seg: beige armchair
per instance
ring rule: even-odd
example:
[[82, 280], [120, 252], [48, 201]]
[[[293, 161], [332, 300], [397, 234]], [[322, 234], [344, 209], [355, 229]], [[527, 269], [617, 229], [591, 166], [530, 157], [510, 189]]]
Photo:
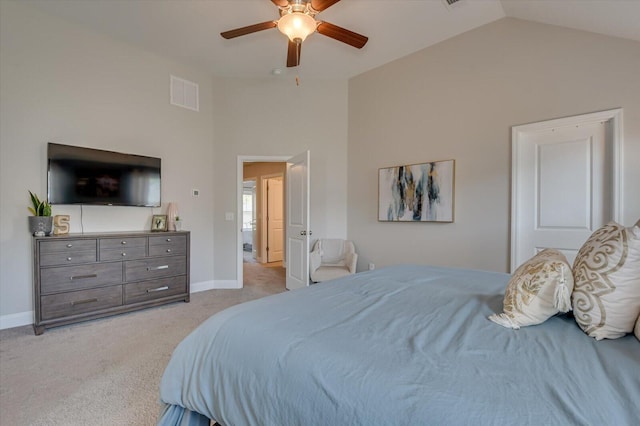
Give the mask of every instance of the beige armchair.
[[334, 279], [355, 273], [358, 256], [351, 241], [340, 239], [319, 239], [315, 244], [310, 256], [310, 277], [313, 282], [320, 282]]

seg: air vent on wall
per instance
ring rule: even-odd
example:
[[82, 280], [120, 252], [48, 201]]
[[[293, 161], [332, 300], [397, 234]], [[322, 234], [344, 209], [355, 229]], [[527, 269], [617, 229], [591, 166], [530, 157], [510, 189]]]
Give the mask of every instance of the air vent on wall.
[[186, 108], [195, 111], [199, 111], [199, 95], [198, 97], [199, 88], [198, 84], [192, 82], [172, 75], [170, 77], [170, 104]]
[[464, 3], [464, 0], [443, 0], [445, 4], [449, 7], [454, 7], [458, 6], [463, 3]]

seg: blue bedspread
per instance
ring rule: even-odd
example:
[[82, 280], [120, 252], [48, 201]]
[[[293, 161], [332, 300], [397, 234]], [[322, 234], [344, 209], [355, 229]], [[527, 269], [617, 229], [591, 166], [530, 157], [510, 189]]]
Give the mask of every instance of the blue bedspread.
[[256, 425], [572, 425], [639, 425], [640, 413], [640, 342], [631, 335], [619, 339], [598, 341], [584, 334], [569, 315], [556, 316], [541, 325], [511, 331], [486, 319], [490, 314], [501, 311], [503, 296], [509, 274], [420, 266], [399, 266], [381, 269], [238, 305], [217, 314], [202, 324], [177, 347], [163, 377], [160, 395], [165, 408], [158, 424], [208, 424], [207, 417], [229, 426]]

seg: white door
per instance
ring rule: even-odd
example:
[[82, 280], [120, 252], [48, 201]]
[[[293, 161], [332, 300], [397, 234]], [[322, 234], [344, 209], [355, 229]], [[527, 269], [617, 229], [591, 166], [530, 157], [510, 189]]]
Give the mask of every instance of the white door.
[[615, 136], [617, 122], [608, 110], [609, 114], [597, 113], [513, 127], [512, 189], [512, 217], [511, 268], [512, 272], [522, 263], [545, 248], [556, 248], [563, 252], [571, 264], [581, 246], [594, 231], [609, 220], [617, 220], [619, 177], [617, 162], [618, 146]]
[[283, 227], [284, 223], [283, 214], [283, 180], [281, 176], [276, 178], [271, 178], [267, 180], [267, 262], [275, 262], [283, 260]]
[[309, 286], [309, 237], [310, 233], [309, 226], [309, 193], [310, 181], [309, 174], [310, 152], [308, 151], [288, 160], [286, 181], [287, 185], [286, 197], [287, 201], [286, 206], [287, 210], [286, 219], [286, 257], [287, 261], [286, 276], [286, 288], [291, 290]]

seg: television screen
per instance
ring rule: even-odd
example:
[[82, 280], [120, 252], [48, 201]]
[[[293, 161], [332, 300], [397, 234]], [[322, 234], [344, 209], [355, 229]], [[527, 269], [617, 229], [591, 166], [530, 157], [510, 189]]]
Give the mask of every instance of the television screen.
[[48, 143], [48, 201], [52, 204], [82, 204], [159, 207], [161, 202], [161, 159], [157, 158], [79, 147]]

